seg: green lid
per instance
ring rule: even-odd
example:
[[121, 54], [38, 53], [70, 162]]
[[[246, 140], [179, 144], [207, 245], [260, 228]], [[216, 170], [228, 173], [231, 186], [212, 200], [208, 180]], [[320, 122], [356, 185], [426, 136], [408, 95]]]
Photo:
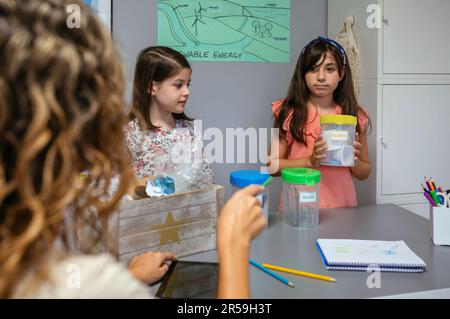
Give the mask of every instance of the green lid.
[[357, 124], [357, 119], [355, 116], [345, 115], [321, 115], [320, 118], [320, 123], [323, 124], [347, 125], [351, 125], [356, 126]]
[[281, 170], [281, 177], [282, 181], [292, 184], [301, 184], [305, 185], [312, 186], [320, 182], [320, 171], [308, 168], [286, 168]]

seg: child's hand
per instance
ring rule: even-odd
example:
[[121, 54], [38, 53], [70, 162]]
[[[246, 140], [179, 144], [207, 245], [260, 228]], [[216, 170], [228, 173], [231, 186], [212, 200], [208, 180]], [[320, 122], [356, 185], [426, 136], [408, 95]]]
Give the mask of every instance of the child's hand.
[[359, 160], [359, 157], [361, 153], [362, 144], [359, 141], [359, 135], [360, 134], [356, 133], [354, 144], [354, 149], [355, 161]]
[[136, 278], [142, 282], [147, 284], [151, 284], [156, 282], [162, 278], [168, 270], [170, 266], [165, 262], [171, 260], [173, 261], [177, 259], [172, 253], [166, 252], [147, 252], [147, 253], [136, 256], [132, 259], [127, 269], [132, 273], [132, 275]]
[[311, 157], [311, 167], [315, 167], [315, 168], [320, 166], [320, 161], [327, 156], [325, 153], [327, 149], [326, 142], [326, 141], [321, 138], [323, 137], [319, 137], [319, 138], [315, 140], [313, 151]]

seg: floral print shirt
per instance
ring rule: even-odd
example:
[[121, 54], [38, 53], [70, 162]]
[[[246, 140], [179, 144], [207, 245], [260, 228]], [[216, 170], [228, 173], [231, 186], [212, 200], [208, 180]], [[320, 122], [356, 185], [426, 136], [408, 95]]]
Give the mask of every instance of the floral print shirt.
[[[183, 120], [176, 120], [175, 128], [171, 129], [163, 129], [159, 128], [143, 131], [139, 125], [135, 118], [126, 125], [126, 142], [132, 158], [132, 164], [138, 177], [154, 176], [162, 172], [167, 165], [168, 160], [173, 149], [174, 145], [185, 145], [186, 142], [199, 141], [197, 138], [194, 138], [194, 126], [191, 121]], [[215, 183], [215, 179], [212, 170], [203, 153], [203, 145], [200, 138], [200, 152], [200, 164], [197, 168], [200, 172], [204, 183], [210, 184]]]

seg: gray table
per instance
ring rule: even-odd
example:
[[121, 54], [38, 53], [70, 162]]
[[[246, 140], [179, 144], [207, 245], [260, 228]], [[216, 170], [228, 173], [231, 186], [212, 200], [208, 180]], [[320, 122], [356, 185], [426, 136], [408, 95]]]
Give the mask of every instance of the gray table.
[[[428, 220], [395, 205], [386, 204], [362, 206], [354, 208], [328, 209], [320, 210], [320, 226], [313, 230], [300, 230], [283, 225], [279, 214], [271, 214], [268, 227], [252, 244], [251, 257], [258, 261], [335, 277], [338, 281], [334, 283], [283, 273], [279, 273], [295, 284], [295, 288], [290, 288], [257, 269], [251, 266], [250, 280], [253, 298], [369, 298], [450, 288], [450, 247], [434, 246], [431, 240]], [[409, 247], [427, 263], [426, 272], [417, 274], [405, 273], [380, 273], [380, 288], [369, 288], [366, 282], [371, 273], [361, 272], [327, 271], [324, 267], [315, 245], [317, 238], [331, 238], [381, 240], [404, 240]], [[216, 251], [211, 251], [183, 258], [184, 260], [207, 261], [217, 261]]]

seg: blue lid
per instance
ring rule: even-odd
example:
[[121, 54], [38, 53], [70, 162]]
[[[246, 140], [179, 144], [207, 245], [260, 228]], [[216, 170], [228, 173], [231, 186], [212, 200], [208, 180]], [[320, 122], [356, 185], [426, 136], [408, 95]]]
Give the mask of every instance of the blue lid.
[[270, 175], [266, 173], [262, 173], [258, 170], [238, 170], [240, 171], [235, 171], [230, 173], [230, 183], [234, 186], [239, 188], [243, 188], [249, 185], [256, 184], [256, 185], [260, 185], [265, 182]]

